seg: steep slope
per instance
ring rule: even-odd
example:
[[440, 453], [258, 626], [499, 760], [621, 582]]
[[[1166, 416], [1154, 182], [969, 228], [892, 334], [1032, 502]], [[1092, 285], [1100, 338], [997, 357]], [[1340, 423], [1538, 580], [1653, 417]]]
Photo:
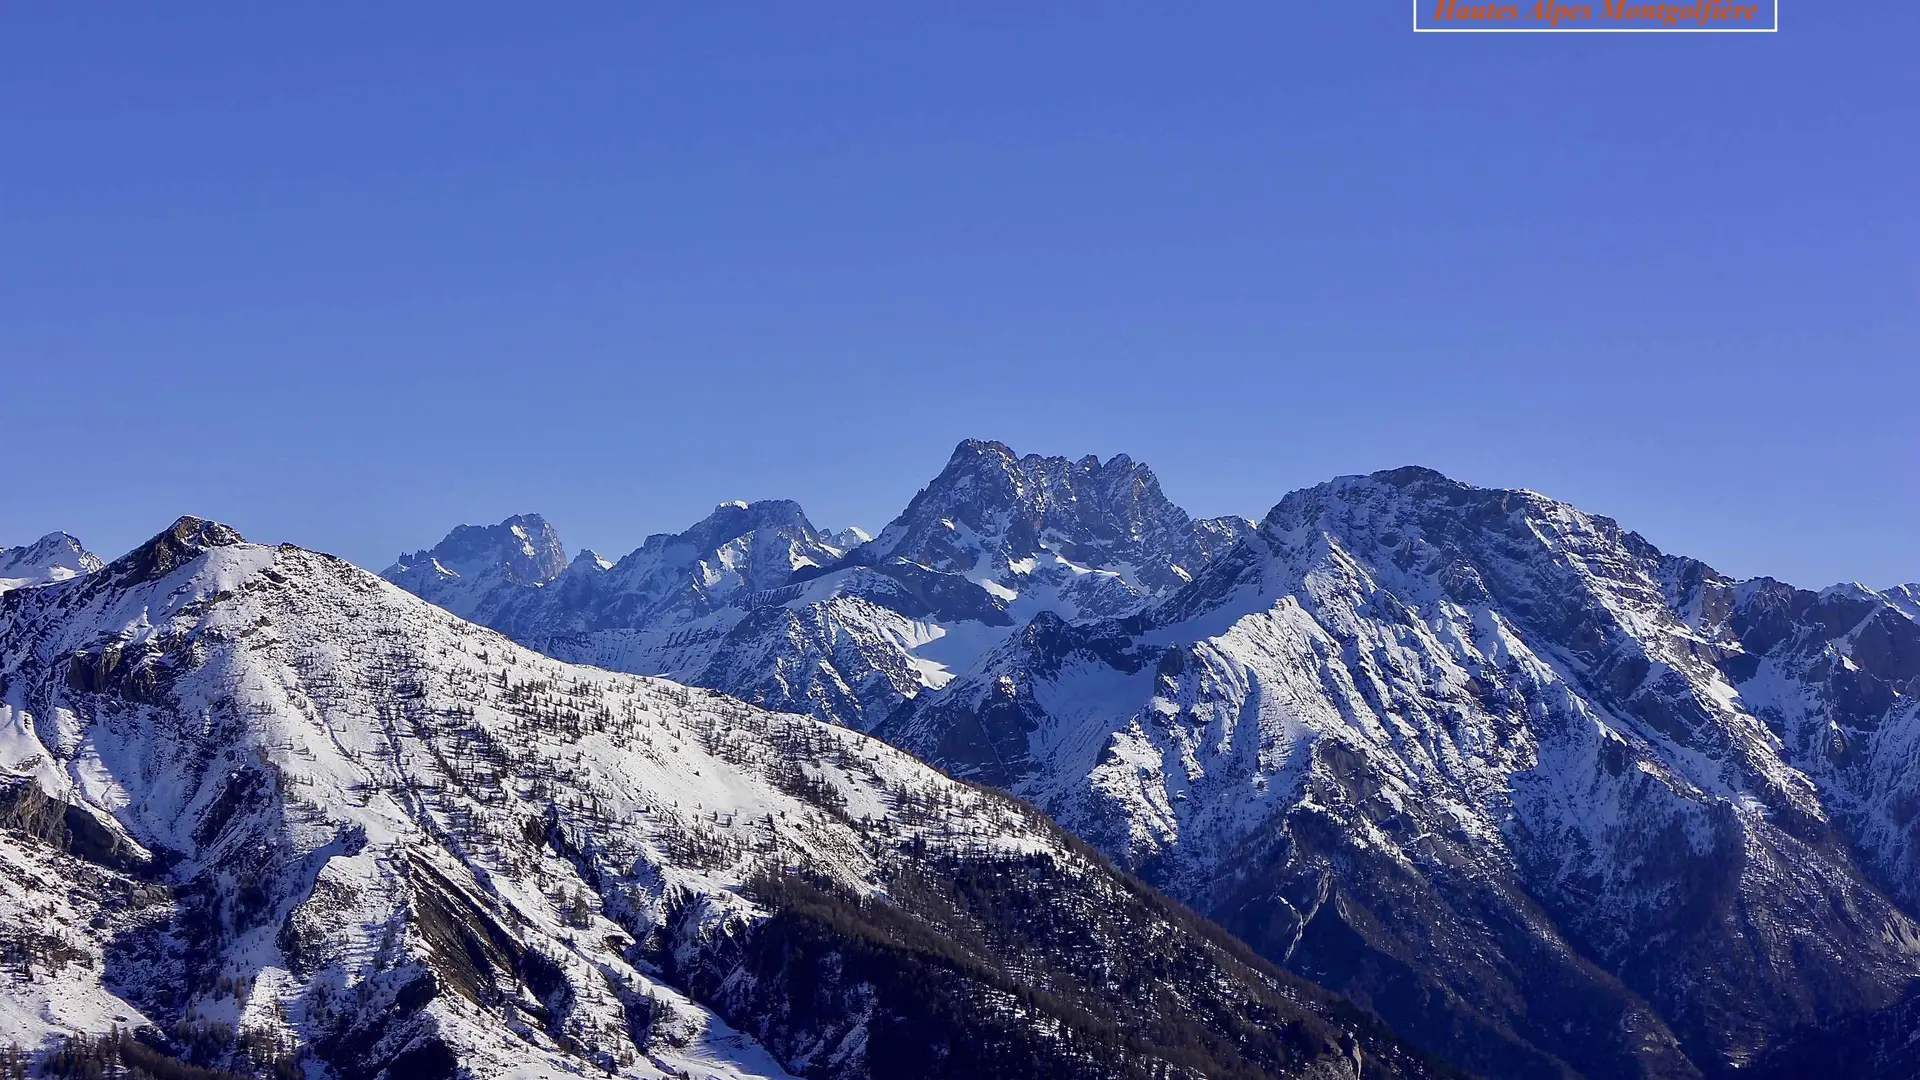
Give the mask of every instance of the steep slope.
[[1797, 1030], [1784, 1044], [1770, 1051], [1751, 1067], [1748, 1074], [1760, 1080], [1797, 1080], [1820, 1075], [1872, 1078], [1876, 1080], [1920, 1080], [1920, 989], [1916, 989], [1907, 999], [1892, 1008], [1848, 1015]]
[[856, 732], [657, 680], [570, 666], [528, 651], [324, 554], [247, 544], [223, 525], [186, 518], [138, 550], [87, 576], [0, 596], [0, 900], [13, 925], [0, 1037], [36, 1047], [60, 1035], [142, 1026], [166, 1052], [252, 1072], [282, 1062], [340, 1078], [577, 1075], [589, 1068], [636, 1077], [1110, 1077], [1421, 1076], [1429, 1072], [1366, 1015], [1256, 960], [1220, 933], [1123, 877], [1027, 807], [949, 779]]
[[[1234, 518], [1195, 522], [1164, 497], [1151, 471], [1121, 454], [1106, 462], [1016, 455], [1002, 444], [970, 440], [957, 447], [945, 468], [877, 538], [853, 530], [820, 534], [792, 502], [729, 503], [684, 533], [651, 537], [640, 549], [610, 566], [588, 552], [547, 577], [510, 570], [508, 557], [472, 558], [473, 537], [501, 537], [510, 557], [521, 550], [514, 518], [488, 531], [462, 526], [434, 550], [405, 557], [384, 575], [412, 592], [559, 658], [711, 687], [766, 707], [802, 712], [864, 730], [911, 698], [944, 684], [1041, 612], [1077, 620], [1127, 615], [1181, 587], [1251, 524]], [[447, 575], [442, 548], [494, 572]]]
[[1010, 789], [1238, 933], [1267, 956], [1371, 1004], [1402, 1032], [1492, 1075], [1695, 1076], [1748, 1062], [1799, 1026], [1891, 1006], [1920, 971], [1914, 844], [1920, 836], [1920, 723], [1914, 707], [1920, 632], [1898, 597], [1851, 589], [1812, 595], [1767, 581], [1735, 584], [1696, 562], [1667, 556], [1614, 523], [1527, 492], [1472, 489], [1424, 469], [1345, 478], [1286, 497], [1243, 541], [1167, 602], [1132, 617], [1080, 625], [1038, 618], [965, 678], [910, 703], [875, 732], [959, 774]]
[[77, 539], [63, 532], [55, 532], [42, 537], [32, 544], [11, 548], [0, 548], [0, 592], [65, 580], [91, 572], [103, 565], [99, 558], [86, 550]]

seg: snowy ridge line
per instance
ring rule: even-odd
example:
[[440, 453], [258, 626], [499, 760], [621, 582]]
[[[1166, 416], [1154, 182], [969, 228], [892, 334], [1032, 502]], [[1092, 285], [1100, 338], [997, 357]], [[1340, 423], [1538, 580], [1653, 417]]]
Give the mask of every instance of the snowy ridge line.
[[513, 579], [538, 530], [524, 528], [494, 553], [469, 545], [458, 586], [397, 574], [397, 583], [560, 658], [698, 683], [762, 705], [873, 732], [963, 778], [1018, 793], [1128, 868], [1230, 926], [1268, 959], [1382, 1009], [1402, 1032], [1475, 1071], [1494, 1076], [1696, 1076], [1794, 1058], [1799, 1033], [1896, 1010], [1916, 969], [1920, 879], [1920, 589], [1837, 586], [1814, 593], [1764, 578], [1736, 583], [1697, 561], [1664, 553], [1615, 522], [1529, 491], [1477, 489], [1418, 467], [1338, 479], [1287, 496], [1261, 521], [1193, 522], [1129, 459], [1040, 458], [971, 439], [882, 534], [853, 548], [813, 530], [793, 503], [725, 504], [686, 533], [657, 537], [617, 564], [582, 558], [538, 585]]
[[792, 502], [726, 503], [681, 534], [657, 535], [611, 567], [579, 558], [551, 577], [527, 569], [562, 565], [559, 540], [537, 516], [522, 516], [484, 529], [463, 525], [433, 549], [402, 557], [384, 576], [431, 601], [564, 659], [686, 679], [771, 708], [804, 712], [864, 730], [925, 691], [943, 686], [1037, 614], [1048, 611], [1076, 621], [1134, 612], [1182, 585], [1252, 523], [1240, 519], [1192, 520], [1165, 498], [1150, 470], [1121, 454], [1107, 461], [1017, 456], [1002, 444], [968, 440], [957, 447], [947, 466], [880, 535], [818, 532]]
[[[629, 1076], [782, 1077], [792, 1068], [846, 1080], [887, 1075], [905, 1028], [954, 1054], [1029, 1054], [1081, 1071], [1120, 1053], [1168, 1063], [1194, 1018], [1109, 993], [1079, 974], [1050, 991], [1095, 996], [1151, 1037], [1143, 1049], [1097, 1051], [1106, 1035], [1018, 988], [1062, 964], [1099, 963], [1118, 973], [1157, 950], [1113, 935], [1144, 935], [1191, 956], [1186, 968], [1126, 975], [1246, 1016], [1281, 1016], [1236, 1051], [1277, 1075], [1282, 1052], [1309, 1075], [1352, 1076], [1362, 1045], [1390, 1075], [1427, 1075], [1403, 1047], [1371, 1028], [1343, 1028], [1332, 1005], [1302, 986], [1244, 963], [1144, 900], [1031, 809], [945, 777], [879, 742], [833, 724], [754, 708], [710, 691], [563, 663], [522, 648], [327, 555], [247, 544], [223, 526], [187, 518], [137, 551], [85, 576], [0, 599], [0, 716], [51, 795], [104, 812], [101, 827], [157, 856], [149, 866], [98, 874], [60, 924], [98, 964], [37, 969], [0, 1037], [30, 1046], [124, 1022], [243, 1036], [217, 1065], [243, 1064], [243, 1046], [273, 1045], [327, 1076], [567, 1076], [589, 1067]], [[921, 928], [934, 914], [970, 926], [945, 999], [998, 1035], [979, 1046], [919, 1019], [912, 997], [876, 996], [914, 955], [842, 936], [865, 924]], [[1009, 908], [951, 906], [944, 882], [958, 874], [973, 897], [1031, 879], [1052, 930], [1030, 969], [1012, 961]], [[43, 833], [11, 833], [3, 853], [34, 881], [87, 863], [83, 850]], [[823, 974], [805, 978], [773, 959], [796, 956]], [[1069, 941], [1100, 943], [1095, 956], [1065, 948]], [[833, 990], [828, 999], [795, 997], [807, 986]]]
[[[1890, 1009], [1917, 968], [1913, 937], [1920, 906], [1920, 714], [1920, 592], [1840, 586], [1812, 593], [1766, 579], [1735, 583], [1696, 561], [1663, 553], [1617, 523], [1530, 491], [1476, 489], [1417, 466], [1343, 478], [1287, 495], [1262, 521], [1194, 521], [1163, 498], [1148, 469], [1126, 458], [1043, 458], [972, 439], [877, 537], [837, 556], [808, 544], [794, 507], [724, 541], [703, 523], [676, 541], [694, 573], [649, 579], [646, 604], [574, 608], [542, 589], [539, 605], [604, 623], [576, 637], [544, 639], [510, 617], [483, 621], [568, 658], [677, 677], [877, 734], [962, 777], [1016, 792], [1129, 868], [1236, 929], [1269, 958], [1388, 1011], [1390, 1021], [1438, 1052], [1488, 1075], [1698, 1075], [1766, 1058], [1828, 1012]], [[782, 587], [717, 594], [711, 567], [740, 565], [726, 545], [781, 552]], [[671, 647], [640, 637], [685, 624], [712, 630]]]
[[[1693, 1075], [1764, 1055], [1829, 1010], [1885, 1008], [1920, 971], [1913, 913], [1920, 905], [1910, 806], [1920, 799], [1920, 630], [1895, 597], [1852, 588], [1813, 594], [1770, 582], [1736, 584], [1694, 561], [1665, 555], [1615, 523], [1529, 492], [1478, 490], [1423, 469], [1402, 469], [1296, 491], [1186, 588], [1132, 616], [1077, 624], [1036, 621], [960, 679], [897, 710], [875, 733], [963, 775], [1018, 792], [1121, 861], [1235, 929], [1270, 957], [1356, 997], [1384, 1000], [1388, 1021], [1473, 1069], [1512, 1076], [1623, 1070], [1629, 1075]], [[1391, 972], [1409, 956], [1453, 995], [1440, 1014], [1396, 1006]], [[1568, 1006], [1567, 983], [1594, 987], [1563, 1027], [1528, 1018]], [[1608, 1034], [1621, 1022], [1646, 1036], [1628, 1045]]]
[[13, 548], [0, 548], [0, 592], [65, 580], [91, 572], [103, 565], [99, 558], [86, 550], [77, 539], [63, 532], [49, 533], [31, 544]]

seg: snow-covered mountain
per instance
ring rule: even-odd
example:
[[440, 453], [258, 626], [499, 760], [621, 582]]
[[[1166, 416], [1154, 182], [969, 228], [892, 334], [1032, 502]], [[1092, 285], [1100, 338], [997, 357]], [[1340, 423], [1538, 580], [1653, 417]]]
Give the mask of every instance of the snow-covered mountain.
[[869, 566], [910, 565], [968, 578], [1002, 601], [1013, 615], [1044, 609], [1072, 618], [1122, 614], [1185, 583], [1251, 523], [1232, 518], [1195, 522], [1164, 496], [1152, 471], [1122, 453], [1103, 463], [1091, 455], [1080, 460], [1032, 455], [1018, 457], [1004, 444], [969, 439], [958, 446], [946, 467], [876, 539], [858, 549], [852, 561]]
[[34, 543], [12, 548], [0, 548], [0, 592], [66, 580], [98, 569], [103, 564], [99, 558], [86, 550], [77, 539], [63, 532], [55, 532], [42, 537]]
[[[948, 778], [856, 731], [668, 682], [564, 664], [521, 647], [328, 555], [250, 544], [218, 524], [186, 517], [139, 549], [93, 572], [0, 597], [0, 1040], [38, 1048], [53, 1038], [138, 1029], [165, 1052], [250, 1073], [351, 1079], [616, 1075], [636, 1077], [1411, 1077], [1430, 1073], [1370, 1016], [1269, 965], [1111, 867], [1029, 807]], [[470, 583], [497, 564], [556, 582], [541, 529], [525, 520], [413, 563]], [[767, 551], [740, 554], [701, 586], [757, 587]], [[672, 544], [660, 544], [657, 565], [694, 568]]]
[[764, 706], [805, 712], [864, 730], [921, 692], [942, 686], [1043, 611], [1076, 621], [1127, 614], [1180, 588], [1252, 523], [1236, 518], [1195, 522], [1164, 497], [1151, 471], [1121, 454], [1108, 461], [1017, 455], [1002, 444], [970, 440], [959, 445], [945, 468], [877, 538], [853, 529], [821, 534], [792, 501], [726, 503], [684, 533], [654, 536], [613, 565], [586, 551], [559, 571], [559, 540], [537, 516], [518, 517], [486, 529], [463, 525], [432, 550], [402, 557], [384, 576], [421, 596], [559, 658], [704, 685]]
[[383, 573], [390, 580], [473, 622], [494, 623], [522, 589], [543, 586], [567, 570], [568, 560], [555, 529], [537, 514], [516, 515], [494, 526], [458, 526], [436, 547], [404, 555]]
[[[1476, 489], [1420, 468], [1344, 478], [1287, 496], [1262, 522], [1195, 522], [1164, 499], [1148, 470], [1133, 461], [1020, 457], [998, 444], [969, 441], [885, 531], [839, 556], [792, 510], [771, 575], [661, 623], [646, 605], [609, 606], [597, 625], [494, 622], [524, 642], [576, 660], [676, 677], [869, 730], [956, 775], [1013, 791], [1159, 886], [1229, 926], [1268, 958], [1369, 1003], [1405, 1034], [1475, 1071], [1498, 1076], [1696, 1076], [1797, 1058], [1796, 1041], [1883, 1028], [1920, 968], [1920, 588], [1799, 590], [1767, 579], [1735, 582], [1696, 561], [1663, 553], [1615, 523], [1530, 492]], [[540, 616], [580, 606], [551, 585], [513, 589]]]
[[1684, 1076], [1721, 1073], [1790, 1042], [1795, 1029], [1893, 1005], [1920, 974], [1920, 634], [1907, 593], [1845, 587], [1814, 594], [1768, 580], [1734, 582], [1693, 560], [1666, 555], [1614, 523], [1529, 492], [1478, 489], [1412, 468], [1339, 480], [1287, 496], [1250, 535], [1167, 602], [1128, 618], [1081, 624], [1038, 618], [965, 678], [896, 712], [875, 733], [955, 773], [1009, 789], [1235, 931], [1265, 955], [1372, 1005], [1400, 1030], [1475, 1070], [1499, 1075]]

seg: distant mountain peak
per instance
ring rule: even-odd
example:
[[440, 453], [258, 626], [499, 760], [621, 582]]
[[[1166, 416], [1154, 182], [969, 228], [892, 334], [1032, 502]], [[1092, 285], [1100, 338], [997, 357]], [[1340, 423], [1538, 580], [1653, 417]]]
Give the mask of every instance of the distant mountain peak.
[[997, 457], [1012, 461], [1016, 456], [1007, 444], [994, 440], [985, 440], [967, 437], [957, 444], [949, 459], [948, 467], [984, 458]]
[[650, 548], [658, 544], [689, 543], [697, 548], [712, 549], [761, 529], [777, 530], [812, 539], [818, 536], [798, 503], [784, 498], [752, 501], [736, 500], [719, 503], [708, 516], [681, 533], [656, 535], [649, 538], [643, 548]]
[[0, 593], [12, 588], [44, 584], [90, 573], [101, 568], [104, 563], [97, 556], [86, 550], [78, 539], [61, 530], [44, 535], [32, 543], [13, 548], [0, 548]]
[[683, 678], [761, 703], [867, 726], [912, 694], [940, 685], [1037, 613], [1050, 610], [1071, 621], [1125, 615], [1180, 588], [1252, 526], [1238, 517], [1196, 523], [1165, 497], [1151, 471], [1127, 455], [1068, 457], [1021, 456], [1004, 443], [971, 438], [958, 444], [944, 467], [878, 537], [854, 526], [827, 533], [815, 529], [798, 503], [782, 499], [724, 501], [683, 532], [656, 534], [608, 568], [599, 558], [577, 557], [564, 574], [535, 588], [498, 572], [476, 575], [411, 556], [384, 576], [418, 595], [556, 655], [605, 667]]
[[0, 549], [0, 558], [17, 559], [60, 559], [79, 569], [86, 570], [97, 569], [103, 564], [99, 558], [86, 550], [78, 539], [63, 531], [55, 531], [39, 538], [32, 543], [9, 549]]
[[855, 524], [824, 535], [831, 545], [844, 552], [850, 551], [871, 540], [873, 536]]
[[1411, 464], [1392, 469], [1376, 471], [1368, 476], [1370, 480], [1402, 487], [1418, 485], [1449, 485], [1461, 487], [1469, 486], [1429, 467]]
[[939, 485], [943, 479], [950, 480], [986, 469], [1000, 471], [1013, 470], [1028, 480], [1046, 470], [1070, 469], [1080, 473], [1137, 471], [1151, 478], [1152, 471], [1144, 465], [1136, 463], [1127, 453], [1117, 453], [1104, 461], [1096, 454], [1087, 454], [1075, 460], [1061, 455], [1019, 454], [1005, 442], [968, 438], [957, 444], [946, 465], [930, 487]]
[[454, 529], [435, 547], [399, 557], [395, 569], [403, 573], [411, 569], [460, 578], [474, 578], [500, 575], [518, 584], [539, 585], [556, 578], [569, 565], [566, 550], [556, 530], [541, 515], [530, 513], [511, 516], [494, 526], [461, 525]]
[[1192, 519], [1165, 497], [1152, 470], [1121, 453], [1103, 462], [1093, 454], [1077, 459], [1033, 454], [1019, 456], [1003, 442], [969, 439], [959, 443], [946, 466], [866, 548], [863, 561], [897, 558], [942, 571], [969, 571], [985, 564], [1000, 568], [1046, 551], [1055, 551], [1077, 563], [1102, 566], [1119, 561], [1146, 567], [1149, 574], [1161, 574], [1161, 562], [1176, 565], [1190, 559]]

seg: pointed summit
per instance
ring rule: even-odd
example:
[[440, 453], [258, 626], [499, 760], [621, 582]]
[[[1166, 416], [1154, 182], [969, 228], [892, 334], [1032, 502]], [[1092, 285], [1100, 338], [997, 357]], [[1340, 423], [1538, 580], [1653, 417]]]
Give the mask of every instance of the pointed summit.
[[523, 591], [547, 585], [567, 570], [570, 560], [559, 535], [542, 516], [530, 513], [512, 516], [493, 526], [457, 526], [435, 547], [402, 555], [381, 576], [465, 618], [481, 621], [500, 617], [500, 606]]
[[14, 548], [0, 548], [0, 591], [55, 582], [90, 573], [101, 568], [102, 560], [84, 548], [76, 538], [64, 532], [52, 532], [30, 544]]
[[1138, 574], [1137, 584], [1149, 589], [1175, 586], [1183, 573], [1173, 568], [1203, 562], [1192, 519], [1165, 496], [1151, 469], [1121, 453], [1103, 462], [1098, 457], [1018, 456], [1004, 443], [969, 438], [958, 445], [943, 470], [873, 542], [862, 549], [861, 561], [876, 563], [891, 557], [945, 572], [997, 572], [1048, 551], [1082, 567], [1132, 566]]
[[834, 547], [844, 552], [850, 551], [871, 540], [872, 536], [858, 526], [850, 525], [842, 529], [824, 534], [826, 540]]
[[242, 544], [247, 542], [236, 530], [222, 523], [189, 515], [177, 519], [172, 525], [137, 548], [104, 567], [124, 584], [156, 579], [189, 562], [208, 550]]
[[517, 584], [538, 585], [553, 579], [565, 569], [569, 561], [566, 550], [554, 528], [538, 513], [511, 516], [495, 526], [457, 526], [436, 547], [401, 556], [387, 573], [428, 570], [440, 575], [467, 579], [498, 578]]
[[818, 542], [819, 538], [799, 504], [791, 500], [775, 499], [750, 502], [737, 500], [721, 503], [705, 518], [681, 533], [657, 535], [648, 539], [646, 547], [652, 548], [656, 543], [684, 543], [702, 551], [710, 551], [755, 532], [769, 530], [810, 545]]
[[680, 533], [651, 535], [639, 549], [620, 560], [613, 572], [619, 588], [628, 595], [620, 602], [625, 610], [649, 612], [654, 617], [695, 617], [707, 613], [736, 593], [746, 595], [787, 585], [797, 570], [828, 565], [841, 554], [813, 526], [799, 504], [790, 499], [721, 502], [708, 516]]

